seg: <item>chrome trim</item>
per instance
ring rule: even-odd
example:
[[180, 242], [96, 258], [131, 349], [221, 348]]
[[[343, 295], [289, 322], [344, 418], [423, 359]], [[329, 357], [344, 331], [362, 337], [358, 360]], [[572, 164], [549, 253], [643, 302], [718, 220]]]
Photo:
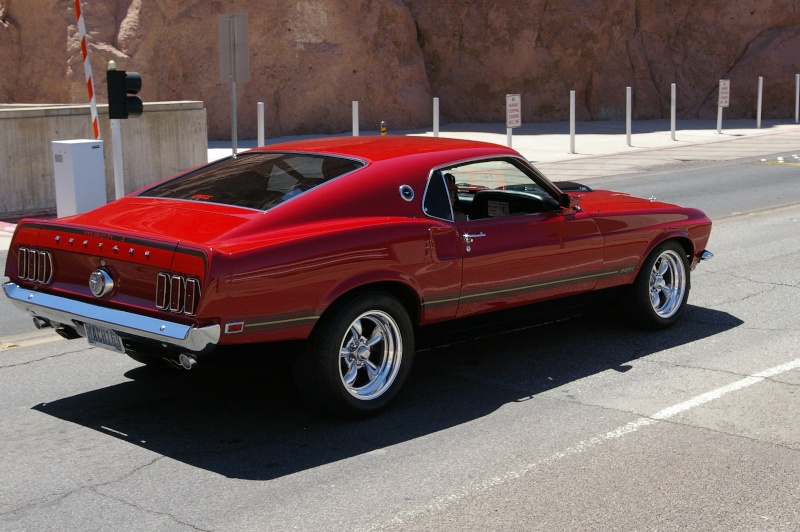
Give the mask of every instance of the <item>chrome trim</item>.
[[170, 304], [169, 305], [169, 310], [175, 313], [179, 313], [183, 312], [184, 306], [184, 300], [186, 292], [186, 282], [183, 276], [177, 275], [173, 275], [170, 280], [169, 291]]
[[28, 259], [27, 261], [28, 248], [24, 247], [20, 247], [18, 250], [18, 255], [17, 274], [19, 278], [23, 279], [27, 279], [27, 275]]
[[25, 289], [12, 282], [3, 283], [5, 293], [16, 307], [36, 317], [59, 323], [76, 327], [79, 333], [85, 335], [83, 324], [88, 323], [111, 329], [126, 338], [153, 340], [163, 344], [198, 354], [206, 353], [215, 347], [220, 337], [220, 328], [218, 324], [201, 327], [196, 327], [104, 307]]
[[399, 191], [401, 196], [404, 200], [409, 202], [413, 200], [415, 195], [412, 187], [408, 185], [404, 184], [399, 187]]
[[186, 289], [184, 300], [184, 314], [191, 316], [195, 315], [197, 310], [197, 306], [201, 298], [201, 290], [200, 281], [195, 278], [188, 278], [185, 285]]
[[713, 253], [707, 250], [704, 250], [701, 255], [700, 260], [703, 261], [709, 260], [714, 257]]
[[244, 332], [244, 322], [232, 322], [225, 325], [225, 334], [238, 334]]
[[18, 250], [17, 267], [17, 273], [20, 278], [36, 283], [43, 284], [48, 284], [52, 281], [53, 273], [53, 262], [52, 253], [45, 251], [40, 251], [21, 246]]
[[470, 244], [474, 241], [475, 238], [481, 238], [486, 236], [487, 235], [482, 232], [474, 234], [467, 233], [463, 233], [462, 236], [465, 242], [465, 243]]
[[162, 272], [157, 275], [155, 304], [158, 309], [162, 310], [166, 310], [169, 304], [168, 295], [168, 290], [170, 275]]
[[109, 294], [114, 288], [115, 284], [112, 278], [108, 272], [102, 269], [95, 269], [90, 275], [88, 285], [94, 296], [99, 298]]

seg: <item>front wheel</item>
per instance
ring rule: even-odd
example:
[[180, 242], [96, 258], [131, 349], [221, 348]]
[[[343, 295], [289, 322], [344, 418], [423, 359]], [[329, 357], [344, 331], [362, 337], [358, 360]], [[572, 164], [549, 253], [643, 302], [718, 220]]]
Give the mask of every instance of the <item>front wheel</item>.
[[668, 241], [655, 248], [645, 261], [635, 281], [626, 295], [632, 321], [639, 326], [652, 329], [661, 329], [669, 327], [675, 323], [685, 310], [690, 286], [690, 276], [686, 252], [681, 245], [673, 241]]
[[312, 405], [336, 414], [351, 415], [366, 415], [384, 408], [398, 393], [410, 369], [414, 353], [414, 332], [408, 312], [396, 298], [384, 293], [363, 294], [336, 308], [332, 308], [322, 317], [309, 342], [307, 352], [298, 358], [295, 368], [295, 378], [300, 389]]

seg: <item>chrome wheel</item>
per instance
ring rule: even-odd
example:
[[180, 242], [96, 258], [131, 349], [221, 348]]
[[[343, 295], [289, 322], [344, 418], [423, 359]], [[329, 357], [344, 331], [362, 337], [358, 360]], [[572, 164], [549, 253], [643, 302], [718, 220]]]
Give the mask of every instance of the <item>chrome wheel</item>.
[[675, 250], [667, 249], [657, 257], [650, 272], [649, 287], [650, 303], [655, 313], [661, 318], [667, 319], [672, 317], [682, 308], [687, 285], [687, 274], [684, 260]]
[[335, 304], [322, 316], [310, 338], [306, 350], [295, 359], [294, 372], [296, 381], [306, 400], [313, 406], [334, 414], [350, 417], [371, 415], [386, 407], [398, 394], [412, 366], [415, 352], [414, 328], [406, 307], [395, 296], [376, 290], [344, 298]]
[[350, 325], [342, 338], [339, 354], [339, 374], [346, 390], [353, 397], [360, 400], [371, 400], [380, 396], [391, 387], [396, 378], [402, 362], [403, 344], [401, 332], [395, 320], [388, 314], [382, 311], [372, 310], [359, 315]]

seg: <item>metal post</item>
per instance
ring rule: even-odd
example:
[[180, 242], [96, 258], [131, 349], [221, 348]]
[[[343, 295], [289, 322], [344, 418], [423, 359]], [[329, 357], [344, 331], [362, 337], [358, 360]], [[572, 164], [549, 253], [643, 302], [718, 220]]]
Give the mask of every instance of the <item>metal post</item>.
[[796, 84], [795, 105], [796, 109], [795, 114], [795, 122], [800, 124], [800, 74], [796, 74]]
[[677, 108], [676, 99], [676, 84], [672, 82], [671, 87], [671, 109], [670, 113], [671, 119], [671, 140], [676, 141], [676, 106]]
[[722, 106], [718, 106], [717, 127], [717, 134], [721, 134], [722, 122], [723, 108]]
[[510, 148], [512, 148], [512, 128], [507, 128], [507, 146]]
[[353, 136], [359, 136], [359, 101], [352, 101], [352, 131]]
[[115, 195], [116, 199], [122, 198], [125, 194], [123, 166], [121, 132], [121, 119], [111, 119], [110, 122], [112, 141], [113, 167], [114, 171]]
[[231, 37], [230, 42], [231, 66], [231, 129], [232, 155], [236, 156], [238, 145], [238, 132], [236, 92], [236, 43], [235, 20], [232, 16], [228, 18]]
[[757, 111], [756, 125], [757, 129], [761, 128], [762, 107], [763, 87], [763, 77], [759, 76], [758, 81]]
[[631, 129], [632, 99], [632, 89], [629, 85], [626, 89], [626, 130], [627, 146], [630, 147], [632, 146], [631, 139]]
[[574, 90], [570, 90], [570, 153], [575, 155], [575, 119], [576, 121], [575, 98], [576, 94]]
[[262, 147], [265, 143], [264, 132], [264, 102], [257, 102], [257, 111], [258, 143], [258, 147]]
[[440, 120], [439, 117], [439, 97], [435, 97], [433, 100], [433, 137], [439, 137]]

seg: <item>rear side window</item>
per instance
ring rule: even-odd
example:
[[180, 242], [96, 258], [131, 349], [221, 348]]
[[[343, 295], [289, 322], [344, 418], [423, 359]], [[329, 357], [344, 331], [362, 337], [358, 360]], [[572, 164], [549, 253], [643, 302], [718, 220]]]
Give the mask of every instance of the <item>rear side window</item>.
[[224, 204], [266, 211], [275, 206], [340, 175], [353, 171], [363, 166], [362, 162], [338, 157], [288, 153], [248, 153], [222, 160], [148, 189], [139, 195], [147, 197], [157, 197]]
[[453, 221], [453, 215], [447, 187], [445, 180], [441, 171], [435, 170], [431, 175], [423, 202], [423, 208], [425, 213], [429, 216], [449, 221]]

